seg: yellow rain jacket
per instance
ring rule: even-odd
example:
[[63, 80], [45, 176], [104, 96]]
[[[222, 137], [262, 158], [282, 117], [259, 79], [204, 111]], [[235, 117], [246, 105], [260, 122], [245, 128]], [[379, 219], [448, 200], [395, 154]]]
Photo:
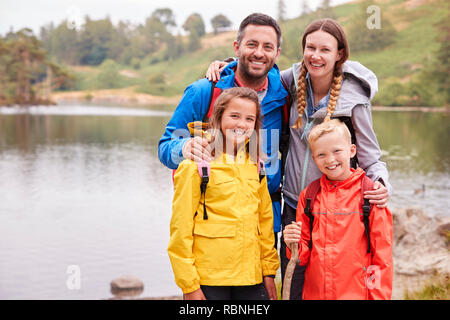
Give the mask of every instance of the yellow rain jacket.
[[224, 154], [210, 163], [211, 171], [205, 195], [208, 220], [204, 220], [203, 211], [203, 199], [200, 188], [201, 180], [196, 163], [190, 160], [184, 160], [179, 166], [174, 177], [174, 194], [168, 251], [177, 284], [185, 294], [200, 289], [200, 285], [219, 286], [231, 286], [254, 285], [263, 282], [263, 276], [275, 275], [279, 265], [278, 255], [274, 247], [273, 216], [271, 200], [267, 187], [266, 176], [260, 182], [257, 164], [251, 162], [246, 152], [240, 151], [235, 159], [231, 155]]

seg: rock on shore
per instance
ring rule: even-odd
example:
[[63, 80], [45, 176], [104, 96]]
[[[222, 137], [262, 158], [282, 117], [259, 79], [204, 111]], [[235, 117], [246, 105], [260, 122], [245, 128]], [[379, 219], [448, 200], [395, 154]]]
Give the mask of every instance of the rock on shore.
[[394, 242], [393, 254], [394, 264], [394, 270], [393, 299], [403, 299], [405, 290], [416, 290], [422, 286], [425, 280], [435, 273], [446, 274], [450, 274], [450, 265], [449, 242], [448, 237], [450, 234], [450, 217], [431, 216], [425, 213], [422, 209], [414, 208], [400, 209], [392, 210], [394, 226], [393, 228]]

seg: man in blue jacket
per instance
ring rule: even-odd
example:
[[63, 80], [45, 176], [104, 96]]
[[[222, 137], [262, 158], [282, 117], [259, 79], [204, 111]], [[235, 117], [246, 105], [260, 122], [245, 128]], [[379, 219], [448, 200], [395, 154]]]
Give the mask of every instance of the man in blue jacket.
[[[281, 29], [274, 19], [264, 14], [256, 13], [250, 15], [243, 20], [239, 28], [237, 39], [233, 44], [236, 56], [238, 60], [227, 65], [215, 87], [222, 90], [238, 86], [253, 88], [257, 93], [260, 101], [263, 114], [263, 127], [266, 131], [262, 135], [264, 144], [263, 149], [268, 158], [265, 164], [269, 191], [272, 197], [274, 216], [274, 233], [281, 231], [280, 183], [281, 179], [281, 167], [278, 154], [282, 122], [282, 108], [286, 102], [287, 92], [281, 83], [279, 70], [275, 63], [281, 51]], [[208, 141], [199, 137], [191, 137], [187, 128], [187, 123], [195, 121], [202, 121], [208, 110], [212, 92], [212, 83], [205, 78], [193, 83], [186, 88], [182, 98], [166, 128], [158, 146], [158, 153], [160, 161], [169, 168], [176, 169], [181, 161], [185, 159], [200, 160], [211, 160], [210, 150], [208, 148]]]

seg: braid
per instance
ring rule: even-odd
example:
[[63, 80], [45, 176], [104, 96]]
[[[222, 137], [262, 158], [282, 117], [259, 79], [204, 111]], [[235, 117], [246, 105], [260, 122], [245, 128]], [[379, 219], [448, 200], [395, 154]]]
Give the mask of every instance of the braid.
[[304, 111], [307, 105], [307, 99], [306, 78], [307, 70], [304, 62], [302, 62], [302, 64], [301, 71], [299, 75], [298, 81], [297, 98], [298, 118], [296, 122], [293, 126], [294, 129], [298, 129], [301, 128], [302, 124], [302, 117], [304, 113]]
[[341, 82], [343, 77], [342, 72], [338, 71], [339, 72], [335, 72], [335, 75], [333, 79], [330, 92], [330, 96], [327, 108], [327, 113], [324, 119], [324, 123], [330, 120], [332, 114], [334, 113], [339, 95], [340, 93], [341, 86]]

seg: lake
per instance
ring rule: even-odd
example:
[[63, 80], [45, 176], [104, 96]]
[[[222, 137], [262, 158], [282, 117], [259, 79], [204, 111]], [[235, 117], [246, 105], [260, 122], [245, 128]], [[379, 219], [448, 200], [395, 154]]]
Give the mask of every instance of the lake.
[[[171, 171], [162, 165], [157, 158], [157, 143], [171, 114], [169, 105], [149, 108], [82, 105], [72, 104], [63, 106], [19, 108], [0, 108], [0, 299], [98, 299], [111, 298], [110, 281], [123, 275], [133, 275], [144, 281], [144, 289], [139, 297], [157, 297], [179, 295], [180, 291], [175, 284], [166, 249], [168, 245], [172, 192]], [[387, 162], [394, 191], [390, 204], [391, 209], [414, 206], [422, 208], [432, 215], [449, 215], [449, 201], [450, 179], [449, 116], [443, 113], [395, 112], [373, 112], [374, 127], [383, 153], [383, 160]], [[424, 188], [425, 192], [414, 192]]]

